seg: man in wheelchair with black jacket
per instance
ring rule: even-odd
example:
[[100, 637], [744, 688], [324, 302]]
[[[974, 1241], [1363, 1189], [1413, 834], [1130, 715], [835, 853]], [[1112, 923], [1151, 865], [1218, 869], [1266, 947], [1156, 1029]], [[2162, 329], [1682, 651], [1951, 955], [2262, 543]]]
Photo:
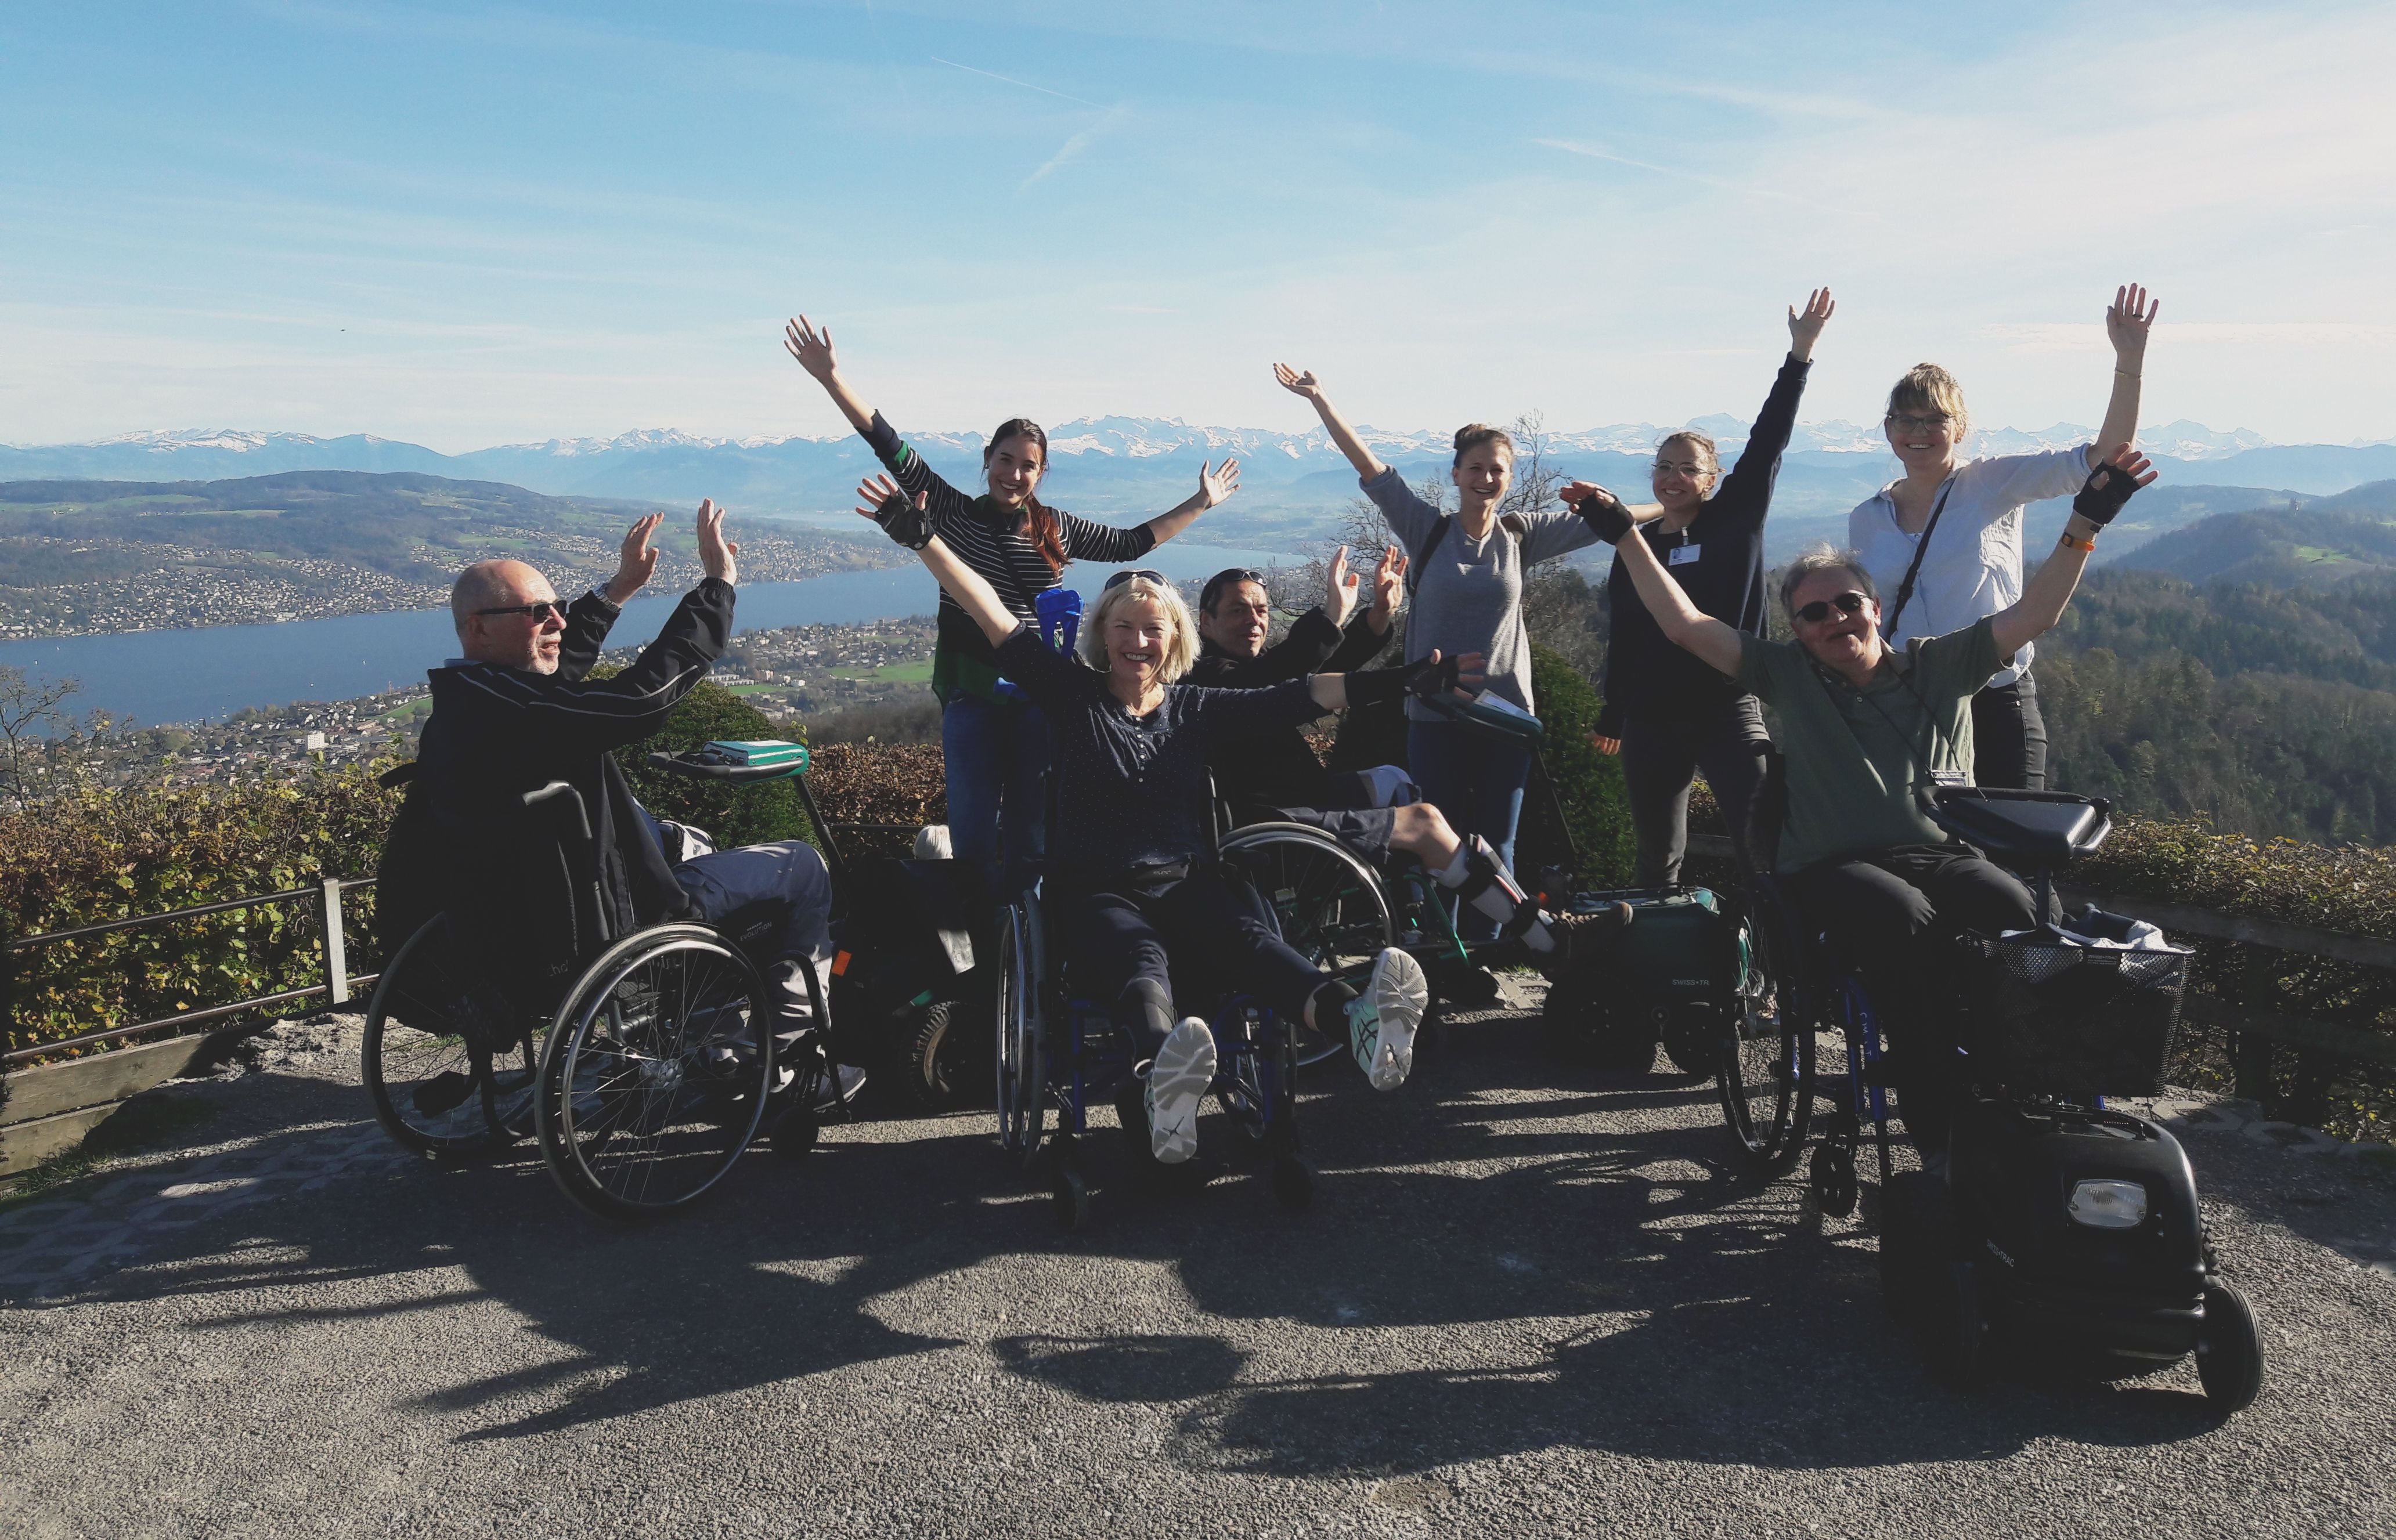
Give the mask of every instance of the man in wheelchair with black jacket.
[[1851, 552], [1810, 550], [1785, 568], [1778, 590], [1796, 640], [1779, 644], [1740, 631], [1697, 610], [1643, 541], [1621, 539], [1632, 526], [1620, 502], [1602, 487], [1576, 481], [1562, 494], [1611, 544], [1666, 636], [1773, 707], [1787, 770], [1786, 806], [1776, 865], [1786, 890], [1866, 976], [1897, 1046], [1893, 1058], [1910, 1133], [1927, 1154], [1942, 1148], [1958, 1095], [1950, 1013], [1939, 1009], [1941, 942], [1967, 929], [1994, 936], [2036, 925], [2033, 898], [2022, 883], [1929, 820], [1922, 801], [1938, 786], [1972, 784], [1972, 697], [2012, 655], [2060, 620], [2101, 531], [2136, 490], [2155, 479], [2147, 460], [2124, 444], [2087, 479], [2060, 543], [2030, 580], [2019, 602], [1964, 629], [1911, 642], [1902, 654], [1885, 644], [1876, 586]]
[[[429, 673], [433, 708], [423, 731], [408, 797], [387, 839], [379, 883], [384, 936], [394, 946], [434, 912], [449, 909], [508, 978], [536, 981], [585, 961], [599, 938], [579, 935], [566, 835], [549, 809], [527, 810], [524, 794], [562, 780], [579, 792], [595, 846], [597, 891], [611, 936], [673, 919], [773, 928], [758, 957], [778, 1003], [781, 1036], [806, 1029], [813, 1007], [802, 968], [816, 970], [819, 994], [828, 993], [830, 876], [812, 845], [793, 840], [715, 853], [693, 831], [655, 819], [638, 802], [611, 752], [651, 736], [725, 650], [733, 626], [738, 545], [723, 538], [724, 511], [703, 500], [696, 519], [703, 577], [632, 664], [605, 680], [588, 677], [621, 607], [648, 581], [659, 558], [651, 538], [663, 515], [645, 516], [624, 537], [617, 575], [566, 605], [539, 570], [513, 559], [479, 562], [461, 571], [453, 587], [451, 611], [462, 655]], [[827, 1107], [855, 1096], [863, 1071], [846, 1066], [821, 1093]]]

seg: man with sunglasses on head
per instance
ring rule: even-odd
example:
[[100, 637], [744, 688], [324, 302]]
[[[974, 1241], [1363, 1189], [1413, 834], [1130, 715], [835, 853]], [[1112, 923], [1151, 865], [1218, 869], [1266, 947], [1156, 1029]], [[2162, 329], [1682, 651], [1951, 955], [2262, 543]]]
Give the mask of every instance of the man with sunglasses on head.
[[1975, 697], [1997, 665], [2057, 624], [2069, 603], [2101, 530], [2155, 473], [2125, 442], [2088, 475], [2063, 537], [2013, 604], [1943, 635], [1915, 638], [1899, 650], [1883, 639], [1880, 589], [1854, 551], [1810, 549], [1782, 572], [1778, 593], [1796, 637], [1784, 644], [1742, 631], [1700, 611], [1631, 527], [1621, 503], [1602, 487], [1576, 481], [1563, 494], [1617, 553], [1665, 636], [1774, 708], [1786, 763], [1786, 799], [1773, 866], [1790, 898], [1823, 927], [1871, 984], [1884, 1024], [1891, 1027], [1908, 1131], [1927, 1152], [1943, 1145], [1954, 1052], [1938, 1000], [1936, 943], [1965, 928], [1997, 934], [2035, 924], [2032, 898], [2022, 883], [1927, 818], [1922, 803], [1937, 785], [1973, 785]]
[[[657, 512], [635, 522], [621, 543], [619, 569], [606, 584], [564, 604], [544, 575], [524, 562], [501, 559], [470, 564], [453, 584], [452, 615], [462, 655], [429, 673], [433, 706], [419, 741], [417, 775], [385, 846], [380, 884], [387, 938], [399, 938], [437, 909], [466, 910], [470, 932], [495, 948], [510, 972], [531, 977], [584, 961], [593, 938], [577, 937], [562, 838], [549, 818], [526, 813], [522, 794], [561, 779], [579, 792], [597, 849], [599, 888], [613, 935], [672, 919], [717, 921], [779, 910], [780, 929], [766, 973], [779, 998], [786, 1033], [803, 1025], [812, 1007], [801, 969], [828, 962], [829, 875], [814, 847], [795, 840], [714, 853], [693, 831], [659, 822], [637, 801], [611, 752], [651, 736], [724, 652], [733, 627], [738, 544], [723, 538], [724, 511], [709, 500], [699, 506], [696, 533], [704, 575], [632, 665], [603, 680], [590, 677], [613, 623], [656, 569]], [[844, 1067], [836, 1094], [853, 1096], [863, 1074]]]

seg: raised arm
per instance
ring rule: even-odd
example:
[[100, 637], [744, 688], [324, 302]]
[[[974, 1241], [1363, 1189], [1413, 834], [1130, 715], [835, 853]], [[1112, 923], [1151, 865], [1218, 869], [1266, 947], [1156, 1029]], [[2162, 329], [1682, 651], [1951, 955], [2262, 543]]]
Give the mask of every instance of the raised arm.
[[989, 583], [958, 557], [933, 532], [925, 494], [918, 492], [911, 497], [886, 476], [878, 475], [859, 484], [858, 513], [878, 524], [895, 541], [914, 550], [946, 591], [995, 645], [1013, 633], [1020, 623]]
[[1327, 710], [1344, 710], [1353, 704], [1394, 700], [1409, 695], [1428, 699], [1445, 696], [1470, 701], [1485, 684], [1486, 656], [1474, 652], [1446, 660], [1436, 648], [1421, 660], [1388, 669], [1311, 675], [1309, 683], [1315, 703]]
[[2094, 460], [2107, 446], [2135, 444], [2145, 352], [2150, 332], [2160, 308], [2140, 285], [2131, 285], [2118, 288], [2115, 300], [2106, 312], [2106, 326], [2116, 358], [2107, 412], [2090, 455]]
[[1298, 372], [1285, 364], [1274, 365], [1275, 379], [1285, 388], [1311, 402], [1333, 441], [1364, 480], [1374, 480], [1389, 469], [1361, 440], [1323, 392], [1321, 385], [1312, 371]]
[[1218, 470], [1204, 462], [1197, 491], [1173, 509], [1146, 522], [1145, 526], [1157, 545], [1170, 539], [1202, 513], [1228, 498], [1239, 489], [1239, 463], [1236, 458], [1227, 458]]
[[2073, 513], [2057, 546], [2029, 580], [2019, 602], [1992, 617], [1992, 631], [1999, 657], [2008, 658], [2058, 623], [2092, 555], [2096, 538], [2138, 489], [2152, 483], [2158, 472], [2126, 443], [2120, 443], [2106, 461], [2093, 471], [2073, 504]]
[[834, 347], [828, 327], [819, 329], [804, 314], [788, 320], [784, 345], [800, 365], [821, 385], [858, 432], [869, 433], [875, 412], [859, 396], [841, 375]]

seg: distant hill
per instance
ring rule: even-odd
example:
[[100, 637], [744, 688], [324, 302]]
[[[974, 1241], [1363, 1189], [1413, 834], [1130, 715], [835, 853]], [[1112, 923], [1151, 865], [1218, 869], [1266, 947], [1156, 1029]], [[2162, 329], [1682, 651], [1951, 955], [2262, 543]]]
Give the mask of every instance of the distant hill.
[[[2117, 565], [2176, 576], [2192, 582], [2265, 583], [2285, 588], [2317, 587], [2396, 572], [2396, 479], [2373, 483], [2330, 498], [2300, 499], [2290, 506], [2203, 518], [2153, 538], [2115, 560]], [[2145, 494], [2124, 512], [2140, 510]]]
[[[429, 607], [446, 602], [448, 583], [466, 562], [511, 554], [544, 568], [564, 593], [612, 572], [623, 531], [648, 505], [548, 496], [513, 485], [408, 472], [311, 471], [218, 481], [144, 483], [81, 479], [0, 482], [0, 637], [251, 622], [302, 616]], [[743, 576], [766, 581], [890, 564], [894, 547], [852, 537], [779, 524], [741, 531]], [[687, 508], [661, 528], [662, 581], [686, 581], [697, 570]]]

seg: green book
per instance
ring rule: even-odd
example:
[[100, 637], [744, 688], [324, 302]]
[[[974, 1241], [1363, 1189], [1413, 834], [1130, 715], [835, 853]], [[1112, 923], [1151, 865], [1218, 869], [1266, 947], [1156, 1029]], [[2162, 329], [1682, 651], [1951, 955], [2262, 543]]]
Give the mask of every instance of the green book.
[[779, 740], [712, 740], [703, 747], [718, 758], [719, 763], [753, 767], [797, 765], [804, 768], [809, 760], [806, 746]]

